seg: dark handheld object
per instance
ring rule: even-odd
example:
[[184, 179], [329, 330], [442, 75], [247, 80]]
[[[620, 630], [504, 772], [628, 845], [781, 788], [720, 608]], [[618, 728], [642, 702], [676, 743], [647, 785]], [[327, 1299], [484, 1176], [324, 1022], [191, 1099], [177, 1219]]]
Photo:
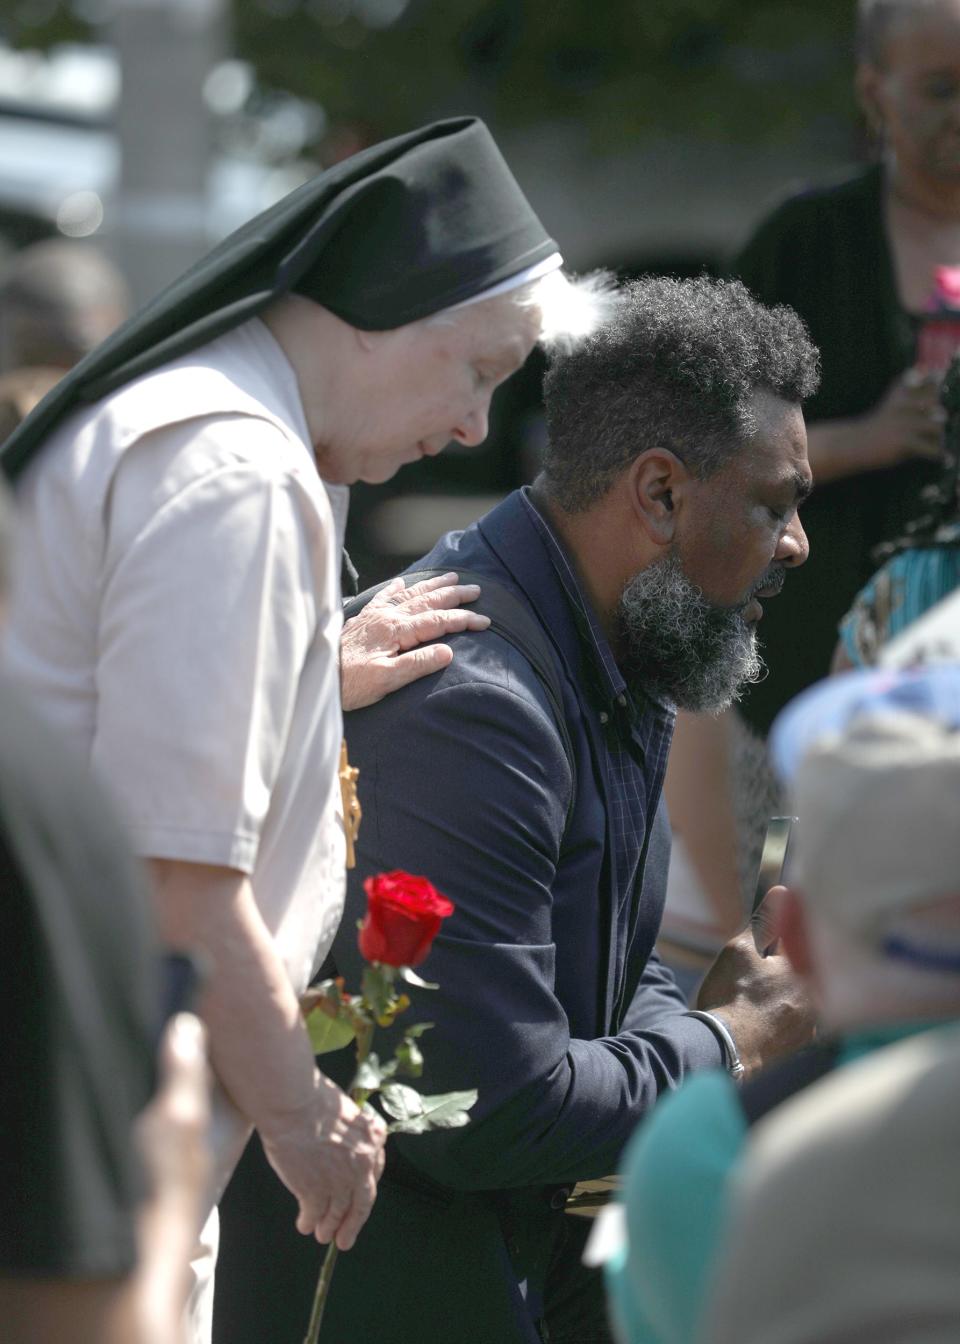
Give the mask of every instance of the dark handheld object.
[[196, 954], [183, 952], [166, 952], [160, 958], [160, 999], [156, 1034], [158, 1044], [169, 1021], [179, 1012], [195, 1012], [198, 998], [207, 977], [203, 962]]
[[758, 876], [752, 909], [752, 914], [756, 913], [769, 890], [783, 881], [793, 829], [799, 819], [789, 816], [776, 816], [769, 820], [758, 872]]
[[791, 842], [798, 819], [790, 816], [776, 816], [769, 820], [759, 867], [750, 923], [758, 952], [765, 957], [771, 950], [776, 940], [775, 923], [777, 914], [763, 904], [771, 888], [783, 882], [787, 868]]

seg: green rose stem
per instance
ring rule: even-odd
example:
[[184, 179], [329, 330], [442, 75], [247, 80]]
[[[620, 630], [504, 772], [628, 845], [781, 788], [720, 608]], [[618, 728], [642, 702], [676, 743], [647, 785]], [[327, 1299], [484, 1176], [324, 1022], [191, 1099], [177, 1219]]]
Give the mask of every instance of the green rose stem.
[[[335, 1239], [328, 1245], [321, 1268], [314, 1296], [308, 1328], [304, 1344], [317, 1344], [330, 1284], [339, 1252]], [[356, 1022], [355, 1027], [357, 1073], [349, 1091], [352, 1100], [361, 1108], [369, 1098], [369, 1090], [357, 1085], [360, 1068], [369, 1055], [373, 1037], [374, 1021]], [[377, 966], [385, 988], [391, 988], [395, 973], [393, 967]]]
[[321, 1269], [313, 1301], [305, 1344], [317, 1344], [323, 1317], [327, 1294], [338, 1254], [338, 1248], [334, 1240], [328, 1246]]
[[[424, 1068], [419, 1039], [433, 1025], [425, 1021], [407, 1027], [391, 1061], [381, 1062], [371, 1048], [376, 1025], [388, 1027], [411, 1005], [407, 994], [395, 992], [397, 978], [426, 991], [438, 988], [421, 979], [408, 965], [381, 960], [364, 946], [361, 927], [361, 952], [366, 960], [359, 997], [345, 993], [342, 979], [326, 980], [300, 1000], [315, 1055], [343, 1049], [352, 1039], [355, 1043], [357, 1066], [348, 1094], [362, 1108], [376, 1092], [383, 1110], [389, 1116], [388, 1133], [416, 1134], [439, 1128], [455, 1128], [465, 1125], [478, 1095], [475, 1088], [426, 1097], [410, 1085], [397, 1081], [400, 1076], [419, 1078]], [[338, 1253], [335, 1239], [327, 1248], [315, 1292], [305, 1344], [318, 1344], [324, 1309]], [[432, 889], [429, 936], [421, 935], [418, 948], [406, 947], [406, 954], [419, 963], [426, 955], [441, 920], [453, 912], [453, 905]], [[401, 878], [420, 887], [430, 885], [423, 879], [397, 873], [367, 882], [384, 881], [396, 888]], [[377, 954], [387, 956], [391, 949], [377, 947]]]

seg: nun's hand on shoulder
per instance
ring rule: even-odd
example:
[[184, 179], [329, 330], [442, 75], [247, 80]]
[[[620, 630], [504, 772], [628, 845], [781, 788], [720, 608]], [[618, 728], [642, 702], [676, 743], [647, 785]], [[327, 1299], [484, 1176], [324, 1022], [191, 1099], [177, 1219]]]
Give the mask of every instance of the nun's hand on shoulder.
[[342, 699], [344, 712], [370, 706], [397, 689], [447, 666], [454, 656], [451, 647], [435, 641], [466, 630], [484, 630], [490, 625], [489, 618], [462, 606], [476, 600], [481, 591], [477, 584], [458, 584], [456, 573], [447, 573], [406, 588], [401, 578], [394, 579], [369, 601], [361, 612], [344, 623], [340, 653]]

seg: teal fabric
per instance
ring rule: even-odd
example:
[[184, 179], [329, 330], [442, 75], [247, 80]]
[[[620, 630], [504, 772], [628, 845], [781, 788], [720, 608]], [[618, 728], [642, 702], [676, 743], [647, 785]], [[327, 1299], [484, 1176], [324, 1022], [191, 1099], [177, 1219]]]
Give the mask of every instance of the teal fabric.
[[908, 550], [887, 561], [859, 592], [847, 614], [840, 623], [840, 635], [846, 654], [855, 667], [875, 665], [879, 648], [960, 585], [960, 524], [953, 537], [936, 546]]
[[747, 1127], [733, 1081], [726, 1072], [710, 1071], [690, 1078], [687, 1084], [660, 1101], [627, 1148], [624, 1162], [628, 1241], [619, 1267], [607, 1265], [607, 1281], [614, 1324], [626, 1344], [654, 1344], [693, 1339], [704, 1283], [723, 1217], [728, 1174], [746, 1139]]
[[[712, 1263], [726, 1222], [729, 1181], [747, 1138], [748, 1128], [732, 1079], [726, 1072], [708, 1071], [694, 1076], [660, 1101], [626, 1147], [623, 1165], [627, 1229], [627, 1242], [605, 1265], [611, 1319], [623, 1344], [695, 1344], [702, 1307], [708, 1296]], [[838, 1067], [921, 1030], [933, 1028], [941, 1023], [914, 1023], [853, 1034], [843, 1044]]]

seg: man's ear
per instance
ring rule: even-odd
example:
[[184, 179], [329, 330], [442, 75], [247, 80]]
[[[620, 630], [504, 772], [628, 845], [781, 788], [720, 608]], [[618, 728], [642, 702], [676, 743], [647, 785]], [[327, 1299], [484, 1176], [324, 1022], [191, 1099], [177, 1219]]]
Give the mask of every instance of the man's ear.
[[631, 501], [638, 519], [651, 541], [660, 546], [671, 545], [675, 535], [678, 504], [688, 478], [688, 472], [678, 457], [667, 449], [651, 449], [639, 455], [629, 470]]

